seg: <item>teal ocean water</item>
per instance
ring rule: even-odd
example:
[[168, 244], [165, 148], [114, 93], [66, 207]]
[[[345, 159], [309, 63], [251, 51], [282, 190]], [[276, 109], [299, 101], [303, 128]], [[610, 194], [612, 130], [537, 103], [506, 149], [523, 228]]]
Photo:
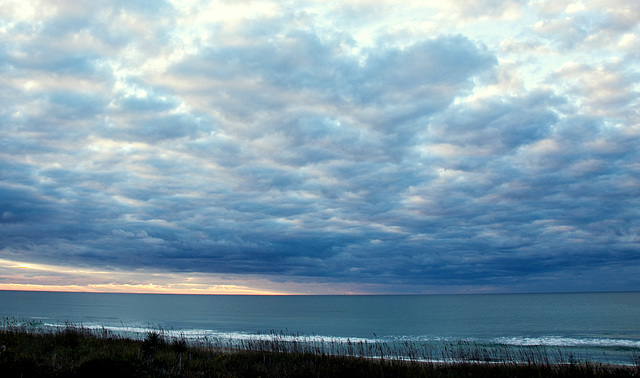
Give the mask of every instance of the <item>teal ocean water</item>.
[[548, 348], [580, 360], [591, 360], [599, 362], [633, 364], [640, 358], [640, 292], [600, 293], [453, 295], [359, 296], [226, 296], [72, 293], [0, 291], [0, 316], [28, 323], [42, 328], [57, 327], [69, 322], [92, 328], [104, 328], [118, 333], [141, 334], [156, 329], [193, 339], [206, 337], [233, 340], [255, 339], [275, 332], [309, 342], [316, 340], [331, 340], [336, 343], [357, 342], [426, 345], [436, 349], [461, 343], [511, 349], [534, 348]]

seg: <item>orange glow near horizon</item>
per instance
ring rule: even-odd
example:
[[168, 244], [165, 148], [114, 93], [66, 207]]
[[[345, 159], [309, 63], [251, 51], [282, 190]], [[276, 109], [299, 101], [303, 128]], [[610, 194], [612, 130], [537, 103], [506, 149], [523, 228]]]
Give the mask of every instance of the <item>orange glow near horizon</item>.
[[142, 294], [182, 294], [205, 295], [290, 295], [292, 294], [253, 289], [235, 285], [216, 285], [206, 289], [186, 289], [174, 288], [170, 286], [162, 286], [151, 284], [143, 285], [93, 284], [84, 286], [76, 285], [49, 285], [0, 283], [0, 291], [4, 290], [11, 291], [34, 291], [57, 292], [80, 292], [103, 293], [119, 293]]
[[127, 293], [179, 294], [240, 295], [285, 295], [293, 293], [286, 290], [268, 289], [259, 286], [271, 286], [268, 281], [255, 279], [251, 280], [240, 277], [218, 277], [213, 275], [199, 274], [181, 274], [152, 271], [141, 271], [97, 270], [86, 268], [80, 268], [61, 265], [40, 264], [0, 259], [0, 290], [43, 291]]

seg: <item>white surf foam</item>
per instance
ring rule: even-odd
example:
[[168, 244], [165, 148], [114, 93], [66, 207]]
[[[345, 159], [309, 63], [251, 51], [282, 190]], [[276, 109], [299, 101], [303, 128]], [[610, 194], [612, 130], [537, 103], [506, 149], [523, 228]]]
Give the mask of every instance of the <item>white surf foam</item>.
[[604, 338], [576, 338], [557, 336], [545, 336], [541, 337], [506, 337], [496, 338], [495, 341], [501, 344], [519, 346], [546, 346], [569, 347], [578, 347], [582, 346], [593, 347], [619, 347], [640, 348], [640, 341], [636, 340]]

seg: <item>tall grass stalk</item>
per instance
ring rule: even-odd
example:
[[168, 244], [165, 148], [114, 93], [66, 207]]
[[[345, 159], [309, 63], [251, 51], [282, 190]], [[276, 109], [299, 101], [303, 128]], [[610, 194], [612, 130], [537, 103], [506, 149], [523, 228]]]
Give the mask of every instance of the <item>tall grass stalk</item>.
[[418, 343], [406, 340], [384, 341], [373, 339], [334, 339], [272, 331], [268, 333], [237, 338], [213, 337], [208, 336], [187, 338], [179, 333], [158, 328], [129, 338], [105, 328], [93, 329], [68, 323], [58, 327], [45, 327], [41, 324], [6, 318], [0, 320], [0, 368], [3, 377], [22, 376], [84, 376], [98, 373], [113, 376], [176, 376], [275, 376], [284, 377], [307, 376], [318, 377], [341, 376], [416, 376], [424, 375], [438, 377], [463, 375], [480, 376], [554, 376], [561, 377], [594, 376], [640, 376], [640, 359], [635, 355], [636, 360], [625, 366], [616, 366], [576, 360], [573, 355], [559, 348], [531, 347], [509, 347], [502, 345], [485, 345], [464, 341], [441, 344]]

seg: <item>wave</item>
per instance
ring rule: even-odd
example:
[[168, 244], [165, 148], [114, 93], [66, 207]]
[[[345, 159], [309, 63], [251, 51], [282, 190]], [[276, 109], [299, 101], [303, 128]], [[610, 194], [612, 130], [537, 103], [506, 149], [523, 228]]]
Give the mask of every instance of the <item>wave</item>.
[[[160, 332], [166, 337], [171, 338], [184, 339], [193, 341], [198, 340], [213, 339], [225, 341], [271, 341], [276, 340], [284, 342], [333, 343], [376, 343], [385, 342], [385, 339], [377, 339], [357, 337], [345, 337], [314, 335], [294, 334], [288, 334], [283, 332], [255, 333], [232, 331], [233, 332], [202, 329], [165, 329], [160, 327], [136, 325], [137, 326], [111, 326], [99, 324], [84, 323], [77, 326], [85, 329], [95, 331], [106, 331], [120, 335], [133, 336], [139, 338], [145, 337], [150, 332]], [[66, 328], [70, 324], [43, 323], [43, 326], [53, 328]]]
[[636, 348], [640, 349], [640, 340], [608, 338], [581, 338], [558, 336], [551, 336], [529, 337], [521, 336], [486, 338], [468, 338], [432, 336], [390, 336], [375, 340], [387, 342], [411, 342], [426, 343], [455, 344], [461, 342], [479, 345], [489, 344], [489, 345], [524, 346], [559, 347], [613, 347]]
[[640, 341], [636, 340], [604, 338], [577, 338], [557, 336], [543, 336], [541, 337], [502, 337], [494, 339], [495, 342], [501, 344], [517, 346], [543, 346], [566, 347], [617, 347], [640, 348]]
[[[100, 324], [80, 324], [81, 327], [92, 330], [101, 330], [136, 338], [142, 338], [150, 332], [160, 332], [168, 338], [181, 338], [189, 341], [220, 340], [235, 343], [245, 341], [271, 341], [275, 339], [284, 342], [342, 344], [353, 343], [375, 344], [385, 343], [453, 344], [459, 342], [466, 342], [476, 344], [493, 344], [513, 346], [569, 347], [588, 347], [627, 348], [640, 349], [640, 340], [605, 338], [581, 338], [557, 336], [523, 337], [525, 336], [501, 337], [489, 339], [428, 336], [386, 336], [372, 338], [298, 334], [290, 334], [282, 332], [254, 333], [235, 331], [224, 331], [201, 329], [165, 329], [151, 325], [119, 326], [108, 326]], [[69, 324], [43, 323], [44, 327], [65, 327]]]

